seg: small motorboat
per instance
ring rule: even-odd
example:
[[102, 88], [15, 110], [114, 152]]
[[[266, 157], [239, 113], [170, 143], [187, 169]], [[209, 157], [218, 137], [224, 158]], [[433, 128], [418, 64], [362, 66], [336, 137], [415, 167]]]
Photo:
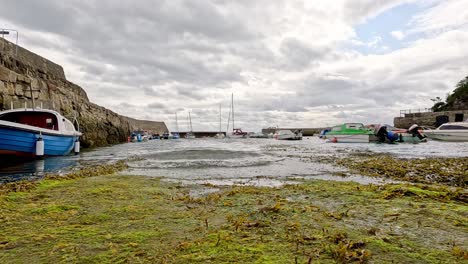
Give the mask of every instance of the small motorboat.
[[420, 143], [427, 142], [427, 140], [421, 129], [416, 125], [414, 126], [412, 130], [406, 129], [397, 128], [393, 126], [385, 124], [384, 125], [376, 124], [372, 124], [365, 127], [374, 131], [374, 136], [371, 136], [370, 139], [371, 142], [387, 142], [394, 143], [392, 142], [405, 143], [411, 143], [415, 144]]
[[80, 146], [79, 137], [83, 134], [75, 128], [72, 122], [57, 112], [52, 110], [27, 108], [15, 109], [0, 112], [0, 154], [12, 156], [29, 156], [31, 157], [68, 155], [73, 149], [78, 154]]
[[214, 137], [214, 138], [219, 139], [224, 139], [225, 138], [225, 134], [223, 133], [217, 133]]
[[274, 138], [278, 140], [302, 140], [302, 131], [300, 130], [296, 130], [293, 132], [290, 130], [279, 130], [276, 134], [275, 132]]
[[189, 133], [188, 131], [185, 135], [185, 138], [188, 139], [195, 139], [196, 138], [194, 133], [191, 131]]
[[252, 132], [248, 134], [248, 137], [251, 138], [268, 138], [268, 134], [265, 134], [261, 132]]
[[239, 128], [235, 129], [233, 129], [233, 132], [229, 135], [227, 136], [230, 138], [246, 138], [248, 137], [248, 133], [246, 132], [244, 132]]
[[468, 122], [450, 122], [441, 125], [437, 128], [432, 130], [424, 130], [424, 133], [430, 138], [436, 140], [446, 141], [461, 142], [468, 142]]
[[331, 131], [327, 132], [326, 135], [328, 142], [339, 143], [370, 143], [370, 137], [374, 135], [373, 129], [366, 128], [362, 123], [345, 123], [343, 124], [332, 127]]

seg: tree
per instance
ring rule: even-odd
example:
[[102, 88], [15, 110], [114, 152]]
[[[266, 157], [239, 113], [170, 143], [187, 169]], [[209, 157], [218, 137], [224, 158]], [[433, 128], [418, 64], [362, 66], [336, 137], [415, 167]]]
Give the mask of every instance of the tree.
[[457, 83], [455, 90], [450, 94], [447, 95], [445, 102], [444, 103], [440, 97], [437, 97], [430, 100], [435, 104], [430, 108], [435, 112], [449, 110], [453, 110], [468, 109], [468, 76], [463, 79]]

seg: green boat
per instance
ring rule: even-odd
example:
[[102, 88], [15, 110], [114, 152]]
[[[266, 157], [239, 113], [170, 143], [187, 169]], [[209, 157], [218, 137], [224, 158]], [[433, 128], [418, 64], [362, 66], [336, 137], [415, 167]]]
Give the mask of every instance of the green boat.
[[326, 133], [326, 137], [330, 142], [339, 143], [370, 143], [370, 137], [374, 135], [374, 130], [367, 128], [361, 123], [343, 123], [345, 124], [338, 125], [333, 127], [330, 132]]

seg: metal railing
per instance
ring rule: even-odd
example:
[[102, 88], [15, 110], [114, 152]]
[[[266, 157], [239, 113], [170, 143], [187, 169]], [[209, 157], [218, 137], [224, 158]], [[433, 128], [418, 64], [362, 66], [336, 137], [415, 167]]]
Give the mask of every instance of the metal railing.
[[416, 109], [412, 109], [400, 110], [400, 117], [403, 117], [408, 114], [425, 113], [433, 112], [434, 111], [430, 108], [420, 108]]

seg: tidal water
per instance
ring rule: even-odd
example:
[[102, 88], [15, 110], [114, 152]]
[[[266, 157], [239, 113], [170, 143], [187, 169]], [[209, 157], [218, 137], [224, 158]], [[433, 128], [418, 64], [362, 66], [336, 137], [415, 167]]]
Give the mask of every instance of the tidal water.
[[87, 151], [75, 156], [56, 157], [33, 161], [10, 161], [0, 160], [0, 183], [22, 180], [34, 180], [42, 178], [46, 173], [56, 173], [61, 174], [87, 166], [110, 163], [120, 160], [128, 160], [129, 169], [120, 173], [128, 175], [139, 175], [151, 177], [158, 177], [168, 181], [179, 182], [183, 184], [235, 185], [277, 186], [287, 183], [296, 183], [303, 179], [318, 179], [344, 181], [356, 181], [364, 184], [369, 183], [379, 183], [385, 180], [350, 174], [346, 169], [320, 160], [346, 156], [354, 153], [389, 154], [400, 157], [415, 158], [440, 157], [468, 157], [468, 143], [453, 143], [434, 141], [418, 144], [342, 144], [328, 143], [315, 137], [310, 137], [300, 141], [280, 141], [272, 139], [204, 139], [154, 140], [146, 142], [121, 144]]

